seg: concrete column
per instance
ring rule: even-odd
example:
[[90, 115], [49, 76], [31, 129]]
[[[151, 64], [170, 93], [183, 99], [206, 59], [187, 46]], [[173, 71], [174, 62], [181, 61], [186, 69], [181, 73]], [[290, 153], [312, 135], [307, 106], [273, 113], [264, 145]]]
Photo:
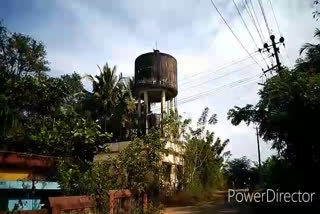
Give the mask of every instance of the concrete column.
[[165, 112], [166, 114], [166, 97], [165, 90], [162, 90], [161, 97], [161, 111], [162, 117], [163, 119]]
[[170, 111], [174, 111], [174, 106], [173, 108], [174, 104], [174, 99], [173, 97], [170, 101]]
[[144, 104], [145, 112], [146, 128], [146, 133], [148, 133], [149, 125], [148, 117], [149, 109], [148, 93], [147, 91], [144, 91]]
[[141, 114], [141, 97], [139, 93], [138, 100], [138, 117], [140, 120]]
[[177, 106], [177, 97], [175, 97], [174, 100], [174, 109], [176, 113], [178, 113]]

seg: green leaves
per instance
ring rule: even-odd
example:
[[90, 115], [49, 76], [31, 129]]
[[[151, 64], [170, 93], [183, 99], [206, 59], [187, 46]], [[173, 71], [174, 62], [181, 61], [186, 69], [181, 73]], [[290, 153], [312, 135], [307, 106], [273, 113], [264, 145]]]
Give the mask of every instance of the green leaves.
[[221, 171], [223, 160], [228, 156], [229, 152], [223, 152], [229, 141], [229, 140], [222, 142], [219, 137], [215, 139], [214, 132], [208, 130], [208, 125], [216, 124], [217, 120], [216, 114], [213, 114], [207, 122], [207, 118], [209, 113], [209, 108], [205, 108], [198, 121], [196, 129], [189, 127], [189, 133], [186, 134], [185, 138], [184, 163], [185, 161], [184, 170], [184, 177], [186, 184], [187, 188], [192, 188], [196, 186], [201, 189], [211, 188], [215, 187], [219, 185], [216, 181], [218, 181], [219, 176], [222, 172]]
[[132, 81], [122, 77], [121, 72], [118, 77], [116, 74], [116, 67], [110, 68], [107, 63], [102, 69], [98, 66], [100, 73], [101, 74], [93, 76], [89, 75], [85, 76], [92, 82], [93, 92], [90, 98], [95, 105], [92, 109], [92, 102], [85, 106], [91, 113], [92, 117], [98, 120], [101, 126], [104, 131], [108, 130], [108, 131], [113, 133], [113, 139], [118, 140], [126, 140], [131, 138], [127, 133], [131, 134], [132, 131], [135, 127], [135, 102], [132, 96], [132, 86], [130, 85]]
[[159, 178], [161, 173], [161, 158], [165, 151], [165, 142], [160, 137], [160, 131], [153, 131], [146, 135], [141, 138], [136, 137], [120, 154], [119, 159], [119, 168], [123, 169], [127, 176], [128, 180], [127, 184], [125, 187], [139, 192], [144, 191], [149, 191], [154, 188], [159, 188], [160, 182]]
[[0, 66], [5, 74], [10, 75], [24, 76], [27, 75], [36, 75], [40, 76], [45, 72], [49, 70], [48, 63], [46, 59], [46, 53], [44, 45], [40, 42], [38, 42], [30, 37], [19, 33], [10, 34], [0, 21]]
[[99, 125], [90, 119], [86, 119], [76, 114], [73, 110], [69, 108], [61, 116], [53, 125], [54, 126], [52, 129], [45, 127], [41, 129], [40, 133], [35, 133], [32, 138], [36, 140], [36, 142], [41, 144], [41, 148], [46, 152], [52, 155], [63, 156], [71, 158], [84, 163], [88, 163], [92, 162], [94, 155], [100, 151], [103, 151], [105, 146], [109, 142], [111, 135], [107, 133], [102, 133], [100, 129]]
[[240, 158], [236, 158], [232, 160], [227, 162], [227, 166], [226, 169], [230, 179], [233, 185], [232, 188], [247, 188], [249, 184], [252, 187], [258, 183], [259, 173], [257, 167], [252, 167], [251, 162], [246, 156], [244, 156]]

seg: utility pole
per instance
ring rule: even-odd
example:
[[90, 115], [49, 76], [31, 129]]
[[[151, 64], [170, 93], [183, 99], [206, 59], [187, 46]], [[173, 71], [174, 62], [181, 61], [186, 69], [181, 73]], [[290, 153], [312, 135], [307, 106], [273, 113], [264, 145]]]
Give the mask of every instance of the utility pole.
[[282, 70], [281, 61], [280, 63], [279, 54], [280, 52], [278, 46], [277, 48], [277, 44], [281, 44], [285, 45], [284, 42], [284, 37], [280, 37], [279, 42], [276, 42], [275, 40], [275, 36], [273, 35], [270, 36], [271, 43], [270, 45], [267, 43], [265, 43], [263, 49], [259, 49], [259, 51], [269, 52], [270, 54], [270, 48], [274, 49], [273, 50], [273, 52], [270, 57], [275, 57], [276, 61], [276, 65], [275, 65], [268, 69], [263, 72], [265, 73], [274, 70], [276, 67], [278, 72]]
[[261, 163], [260, 148], [259, 135], [259, 131], [257, 126], [256, 128], [256, 132], [257, 140], [258, 154], [259, 168], [261, 171]]
[[261, 162], [260, 149], [259, 134], [259, 130], [257, 125], [256, 128], [256, 132], [257, 140], [258, 154], [259, 170], [259, 182], [261, 188], [262, 182], [262, 171]]
[[273, 36], [272, 34], [270, 37], [272, 43], [273, 51], [274, 49], [274, 54], [275, 56], [278, 69], [279, 70], [281, 70], [281, 65], [278, 54], [279, 52], [279, 48], [276, 47], [275, 38], [274, 34]]

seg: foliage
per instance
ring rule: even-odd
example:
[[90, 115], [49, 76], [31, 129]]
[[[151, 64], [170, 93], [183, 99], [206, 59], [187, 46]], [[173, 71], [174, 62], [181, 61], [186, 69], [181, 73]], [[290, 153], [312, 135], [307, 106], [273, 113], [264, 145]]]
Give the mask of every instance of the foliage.
[[161, 139], [159, 131], [152, 131], [141, 138], [135, 137], [133, 141], [120, 153], [119, 158], [119, 168], [123, 169], [123, 173], [125, 173], [127, 178], [127, 182], [124, 188], [128, 188], [133, 190], [137, 192], [141, 192], [146, 191], [150, 194], [156, 194], [159, 190], [160, 186], [161, 168], [162, 168], [161, 163], [162, 155], [166, 152], [165, 147], [165, 141]]
[[92, 83], [93, 93], [88, 92], [91, 96], [88, 97], [89, 101], [86, 107], [91, 113], [92, 118], [99, 121], [102, 128], [102, 130], [112, 132], [113, 134], [113, 139], [116, 141], [129, 139], [132, 129], [134, 128], [135, 108], [135, 102], [132, 95], [132, 80], [124, 78], [121, 73], [118, 77], [116, 74], [116, 67], [111, 68], [106, 64], [102, 69], [98, 66], [101, 74], [93, 76], [88, 74], [87, 77]]
[[244, 156], [241, 158], [236, 158], [232, 160], [227, 162], [227, 166], [226, 168], [229, 178], [231, 182], [232, 188], [239, 188], [254, 187], [257, 183], [258, 185], [259, 172], [257, 167], [252, 167], [251, 161], [246, 157]]
[[284, 159], [285, 158], [280, 158], [275, 156], [271, 156], [263, 163], [262, 168], [262, 176], [263, 184], [264, 188], [268, 189], [278, 189], [282, 191], [294, 191], [298, 189], [302, 189], [301, 182], [298, 180], [301, 179], [301, 175], [298, 174], [300, 173], [295, 172], [294, 167], [293, 167], [291, 162]]
[[0, 66], [1, 76], [14, 75], [18, 76], [35, 75], [40, 75], [44, 72], [49, 70], [48, 66], [48, 62], [46, 59], [46, 53], [44, 45], [28, 36], [18, 33], [10, 33], [2, 24], [0, 21]]
[[214, 138], [214, 132], [207, 130], [206, 128], [208, 124], [216, 124], [217, 122], [216, 116], [214, 113], [207, 121], [209, 109], [205, 108], [201, 116], [198, 121], [196, 129], [189, 127], [189, 132], [185, 136], [186, 143], [185, 147], [184, 160], [185, 164], [184, 166], [185, 176], [184, 174], [185, 181], [192, 190], [193, 187], [201, 191], [203, 187], [204, 188], [211, 188], [217, 183], [214, 181], [217, 181], [221, 172], [223, 163], [225, 158], [229, 156], [229, 152], [224, 152], [224, 150], [229, 141], [230, 140], [221, 141], [220, 138]]
[[92, 161], [94, 154], [103, 149], [111, 135], [101, 132], [100, 126], [93, 120], [87, 117], [83, 110], [83, 106], [85, 95], [80, 76], [76, 73], [59, 77], [49, 77], [45, 72], [49, 70], [46, 58], [46, 52], [42, 43], [35, 41], [31, 37], [16, 33], [12, 34], [7, 31], [7, 29], [0, 24], [0, 63], [1, 67], [0, 80], [0, 148], [6, 150], [58, 156], [81, 160], [80, 164], [86, 164]]
[[189, 119], [185, 119], [183, 120], [181, 115], [179, 115], [176, 111], [170, 110], [170, 114], [166, 115], [162, 121], [163, 131], [165, 140], [176, 144], [181, 144], [183, 140], [183, 137], [186, 133], [187, 129], [191, 122], [191, 120]]
[[[315, 9], [312, 14], [313, 14], [313, 18], [317, 20], [318, 21], [320, 14], [320, 12], [317, 10], [319, 9]], [[319, 0], [314, 0], [314, 7], [317, 8], [319, 5]]]
[[90, 196], [94, 198], [96, 203], [96, 208], [102, 213], [108, 213], [109, 209], [109, 198], [108, 191], [114, 189], [119, 189], [120, 183], [117, 177], [112, 170], [112, 164], [105, 161], [95, 162], [92, 167], [84, 171], [85, 170], [80, 169], [78, 164], [69, 162], [70, 161], [61, 160], [58, 169], [58, 176], [57, 176], [61, 190], [65, 195], [86, 195]]
[[[307, 43], [303, 45], [300, 50], [300, 55], [304, 53], [304, 57], [299, 57], [301, 58], [297, 59], [296, 70], [298, 70], [301, 72], [320, 73], [320, 48], [320, 44], [315, 44]], [[314, 37], [317, 38], [320, 42], [320, 31], [318, 28], [315, 30]]]
[[37, 146], [37, 151], [43, 150], [43, 154], [53, 155], [57, 156], [61, 156], [61, 153], [65, 157], [73, 159], [79, 163], [77, 164], [85, 163], [89, 164], [93, 159], [94, 155], [104, 150], [106, 143], [110, 140], [111, 135], [106, 133], [101, 133], [99, 125], [90, 119], [86, 119], [77, 114], [69, 108], [67, 108], [62, 111], [62, 115], [50, 126], [44, 126], [39, 130], [32, 136], [34, 141]]

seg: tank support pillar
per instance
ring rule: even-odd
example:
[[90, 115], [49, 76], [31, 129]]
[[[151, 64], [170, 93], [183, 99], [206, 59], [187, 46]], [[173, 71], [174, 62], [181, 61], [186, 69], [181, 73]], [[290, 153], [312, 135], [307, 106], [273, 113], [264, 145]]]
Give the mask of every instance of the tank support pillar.
[[174, 99], [173, 97], [174, 105], [174, 109], [175, 113], [179, 114], [178, 113], [177, 104], [177, 97], [175, 97]]
[[170, 111], [174, 111], [174, 99], [173, 97], [170, 101]]
[[149, 125], [148, 115], [149, 111], [149, 105], [148, 96], [148, 92], [146, 91], [144, 91], [144, 101], [145, 115], [146, 129], [146, 133], [148, 133]]
[[138, 101], [138, 116], [140, 119], [141, 115], [141, 98], [139, 94]]
[[162, 90], [161, 97], [161, 115], [162, 119], [164, 118], [164, 114], [166, 114], [166, 95], [165, 90]]

